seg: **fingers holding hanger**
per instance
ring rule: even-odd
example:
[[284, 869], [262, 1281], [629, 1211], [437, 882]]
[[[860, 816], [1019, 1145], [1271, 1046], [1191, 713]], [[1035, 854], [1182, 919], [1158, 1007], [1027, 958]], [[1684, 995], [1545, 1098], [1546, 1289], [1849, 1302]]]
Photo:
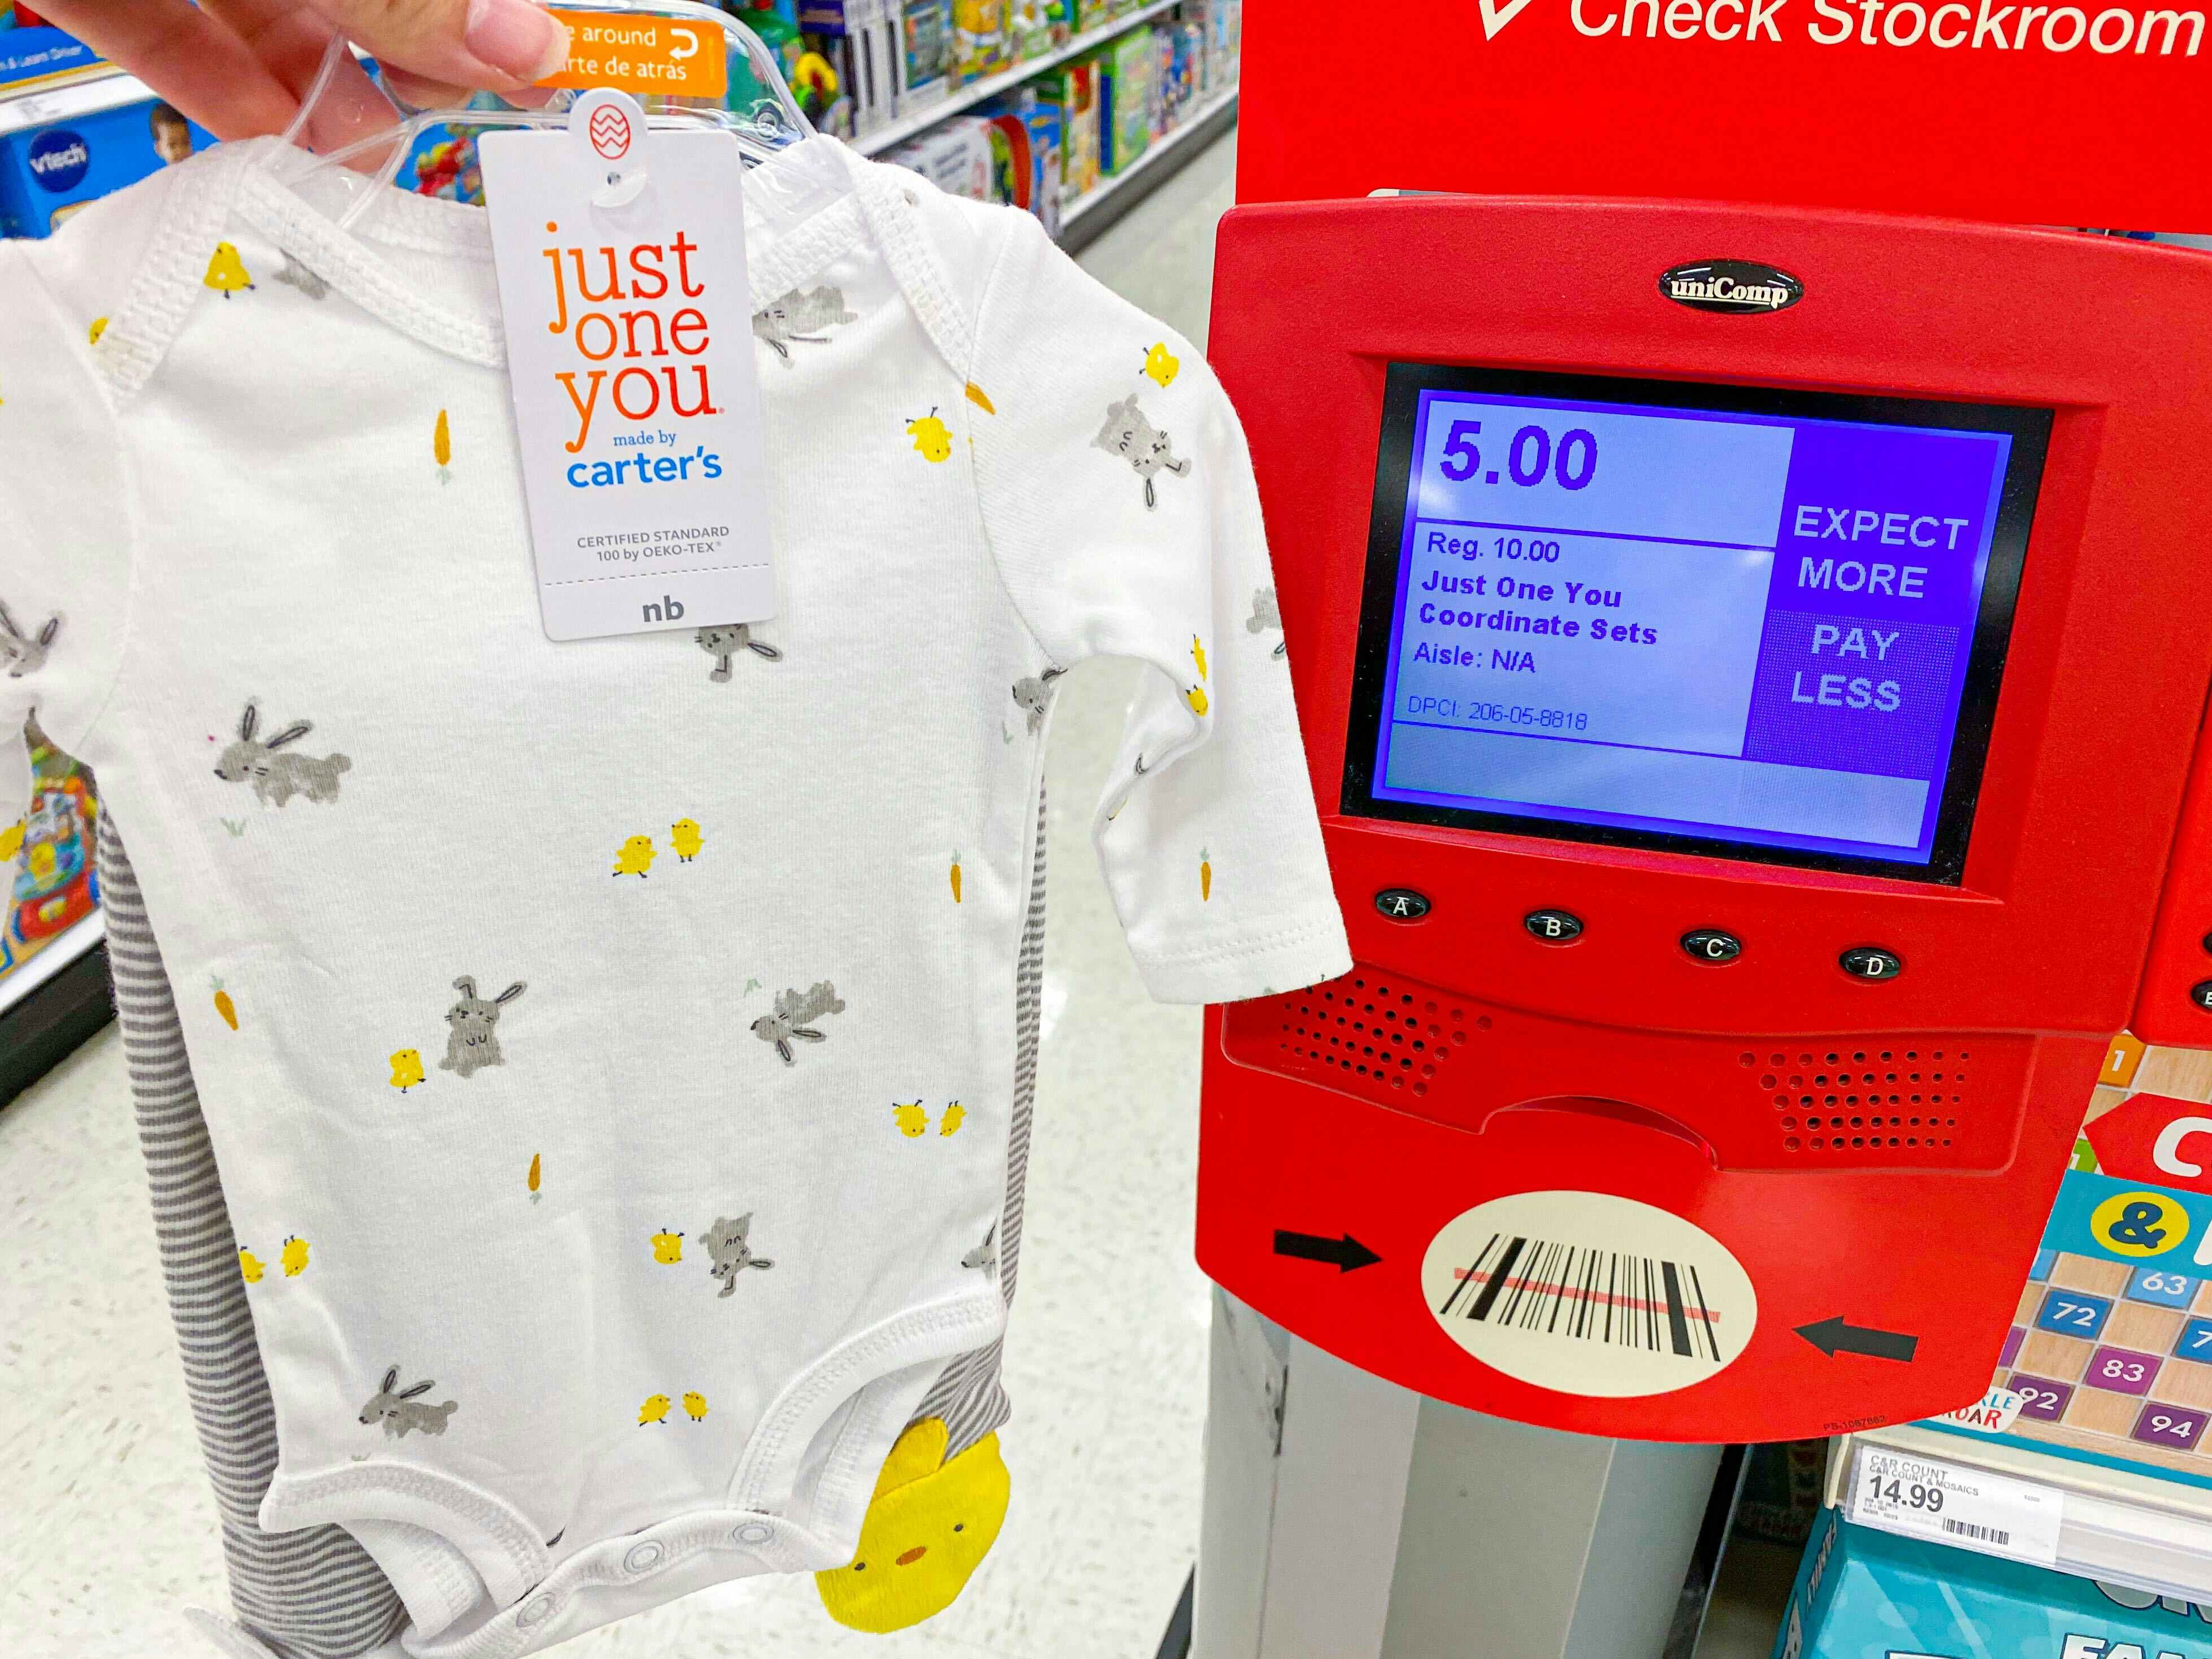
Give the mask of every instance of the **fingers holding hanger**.
[[237, 33], [185, 0], [49, 0], [40, 9], [46, 17], [137, 76], [183, 112], [222, 138], [239, 138], [282, 131], [297, 109], [301, 88], [289, 85]]
[[568, 58], [568, 37], [566, 27], [532, 0], [308, 0], [331, 25], [377, 58], [404, 98], [428, 105], [459, 102], [466, 89], [481, 88], [512, 95], [560, 68]]

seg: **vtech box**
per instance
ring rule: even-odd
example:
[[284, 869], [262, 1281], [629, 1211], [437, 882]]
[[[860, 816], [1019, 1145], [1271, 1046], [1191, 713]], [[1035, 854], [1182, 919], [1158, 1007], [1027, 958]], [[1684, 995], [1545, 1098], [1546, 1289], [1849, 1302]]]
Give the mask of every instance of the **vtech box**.
[[146, 100], [0, 136], [0, 235], [44, 238], [88, 203], [125, 187], [216, 142], [214, 136], [161, 100]]

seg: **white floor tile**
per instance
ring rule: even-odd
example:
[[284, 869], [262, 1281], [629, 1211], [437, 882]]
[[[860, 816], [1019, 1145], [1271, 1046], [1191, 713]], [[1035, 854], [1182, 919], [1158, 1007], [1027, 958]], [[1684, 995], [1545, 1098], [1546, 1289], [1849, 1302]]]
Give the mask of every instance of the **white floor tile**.
[[[1015, 1488], [1007, 1528], [960, 1602], [928, 1625], [890, 1638], [858, 1636], [830, 1623], [807, 1577], [728, 1585], [585, 1637], [562, 1650], [591, 1659], [1150, 1659], [1195, 1552], [1204, 1387], [1205, 1289], [1191, 1255], [1200, 1014], [1152, 1006], [1142, 991], [1098, 873], [1088, 828], [1139, 671], [1126, 664], [1085, 664], [1061, 683], [1049, 760], [1051, 887], [1044, 1041], [1021, 1279], [1006, 1353], [1015, 1417], [1002, 1437]], [[0, 1115], [0, 1653], [10, 1659], [165, 1659], [200, 1651], [176, 1616], [185, 1603], [228, 1607], [216, 1521], [170, 1335], [119, 1045], [112, 1029]], [[1087, 267], [1194, 339], [1203, 339], [1215, 221], [1230, 200], [1234, 140], [1218, 143], [1086, 252]]]

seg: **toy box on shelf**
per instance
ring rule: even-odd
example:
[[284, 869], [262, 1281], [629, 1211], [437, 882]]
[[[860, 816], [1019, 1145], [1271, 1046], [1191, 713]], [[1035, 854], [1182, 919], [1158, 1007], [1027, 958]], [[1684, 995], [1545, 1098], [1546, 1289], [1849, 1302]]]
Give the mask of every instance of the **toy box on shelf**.
[[2212, 1659], [2212, 1610], [2096, 1581], [1853, 1525], [1832, 1509], [1823, 1511], [1802, 1559], [1772, 1654], [1777, 1659]]
[[1106, 174], [1117, 174], [1128, 168], [1144, 154], [1157, 127], [1158, 56], [1152, 29], [1139, 27], [1126, 32], [1098, 50], [1095, 61], [1098, 70], [1102, 141], [1101, 169]]
[[0, 93], [15, 93], [106, 72], [108, 65], [91, 48], [61, 29], [48, 25], [30, 6], [0, 0]]
[[2069, 1460], [2147, 1473], [2212, 1489], [2212, 1054], [2147, 1047], [2124, 1032], [2112, 1044], [1986, 1398], [1925, 1425], [1971, 1437], [2011, 1440]]
[[[213, 137], [164, 101], [144, 98], [7, 131], [0, 122], [0, 235], [42, 239], [94, 199], [129, 185], [215, 142]], [[0, 55], [13, 34], [21, 31], [0, 32]], [[8, 113], [8, 100], [0, 97], [0, 118]]]
[[100, 808], [91, 774], [52, 745], [33, 722], [22, 738], [29, 748], [33, 775], [31, 800], [23, 817], [0, 829], [0, 871], [5, 871], [9, 886], [0, 902], [0, 1006], [12, 1000], [9, 984], [18, 973], [95, 909], [99, 898], [93, 836]]

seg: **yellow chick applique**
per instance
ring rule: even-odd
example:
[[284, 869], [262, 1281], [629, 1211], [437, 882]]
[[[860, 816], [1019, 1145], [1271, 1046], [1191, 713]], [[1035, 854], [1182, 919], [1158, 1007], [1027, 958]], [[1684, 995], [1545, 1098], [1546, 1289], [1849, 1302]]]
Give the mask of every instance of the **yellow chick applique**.
[[955, 1133], [963, 1125], [965, 1115], [963, 1106], [957, 1100], [948, 1105], [941, 1119], [940, 1137], [948, 1137]]
[[286, 1277], [297, 1277], [308, 1265], [310, 1248], [308, 1242], [295, 1236], [288, 1236], [284, 1241], [280, 1254], [280, 1264]]
[[248, 1248], [240, 1246], [238, 1254], [242, 1276], [247, 1284], [261, 1283], [265, 1271], [264, 1266]]
[[895, 1103], [894, 1109], [896, 1122], [902, 1134], [908, 1138], [918, 1138], [925, 1133], [927, 1127], [927, 1117], [920, 1101], [911, 1103]]
[[630, 836], [623, 844], [617, 854], [612, 874], [617, 877], [624, 873], [632, 873], [648, 879], [650, 866], [657, 856], [651, 837], [641, 835]]
[[702, 837], [699, 824], [687, 817], [677, 821], [671, 828], [672, 844], [681, 861], [689, 862], [697, 855], [702, 847]]
[[1210, 700], [1202, 687], [1194, 685], [1184, 690], [1183, 696], [1184, 700], [1194, 714], [1201, 718], [1206, 715], [1210, 708]]
[[682, 1406], [693, 1422], [703, 1420], [709, 1409], [704, 1395], [697, 1391], [687, 1391], [682, 1396]]
[[914, 438], [914, 448], [931, 463], [941, 463], [950, 459], [951, 452], [951, 434], [947, 426], [933, 408], [927, 416], [907, 422], [905, 430]]
[[419, 1051], [410, 1048], [394, 1052], [390, 1057], [392, 1073], [389, 1085], [404, 1093], [408, 1088], [425, 1082], [425, 1074]]
[[653, 1235], [651, 1238], [654, 1261], [663, 1265], [674, 1264], [681, 1262], [684, 1233], [665, 1230]]
[[1012, 1482], [994, 1433], [948, 1462], [943, 1457], [950, 1439], [945, 1422], [930, 1417], [907, 1428], [887, 1458], [864, 1520], [856, 1555], [845, 1567], [816, 1573], [818, 1593], [830, 1616], [842, 1626], [870, 1633], [885, 1633], [915, 1625], [951, 1606], [994, 1542], [1006, 1515]]
[[1180, 370], [1180, 361], [1170, 354], [1165, 342], [1154, 344], [1148, 349], [1141, 371], [1154, 381], [1163, 389], [1170, 387]]
[[254, 285], [235, 246], [225, 240], [216, 245], [204, 279], [204, 285], [220, 292], [227, 301], [237, 290], [252, 290]]
[[638, 1426], [665, 1423], [672, 1406], [671, 1398], [664, 1394], [655, 1394], [647, 1397], [641, 1405], [638, 1419]]

